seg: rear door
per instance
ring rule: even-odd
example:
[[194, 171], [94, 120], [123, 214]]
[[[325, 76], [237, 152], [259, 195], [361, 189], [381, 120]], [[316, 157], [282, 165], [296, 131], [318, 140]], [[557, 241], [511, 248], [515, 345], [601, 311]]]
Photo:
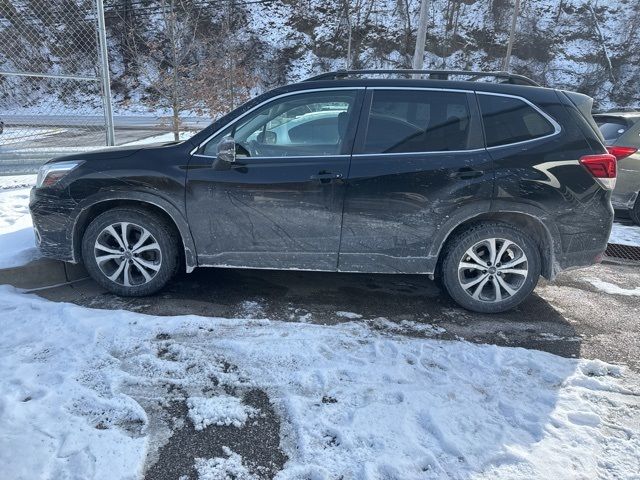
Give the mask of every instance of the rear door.
[[[186, 194], [187, 214], [196, 245], [199, 265], [286, 269], [336, 270], [337, 266], [345, 183], [357, 120], [364, 90], [337, 88], [289, 93], [266, 102], [216, 134], [193, 155], [188, 168]], [[237, 162], [230, 164], [216, 160], [217, 146], [221, 138], [232, 136], [236, 142]]]
[[344, 209], [339, 265], [339, 271], [433, 273], [442, 238], [458, 219], [489, 210], [493, 187], [493, 165], [483, 145], [478, 108], [473, 91], [381, 87], [367, 89], [350, 169]]

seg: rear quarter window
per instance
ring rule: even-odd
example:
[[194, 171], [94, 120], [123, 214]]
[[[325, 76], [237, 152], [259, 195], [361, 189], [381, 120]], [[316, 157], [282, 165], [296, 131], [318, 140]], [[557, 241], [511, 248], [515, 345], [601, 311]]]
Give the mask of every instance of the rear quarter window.
[[491, 147], [511, 144], [543, 137], [555, 133], [555, 126], [537, 110], [524, 101], [517, 98], [492, 95], [478, 94], [484, 127], [487, 147]]

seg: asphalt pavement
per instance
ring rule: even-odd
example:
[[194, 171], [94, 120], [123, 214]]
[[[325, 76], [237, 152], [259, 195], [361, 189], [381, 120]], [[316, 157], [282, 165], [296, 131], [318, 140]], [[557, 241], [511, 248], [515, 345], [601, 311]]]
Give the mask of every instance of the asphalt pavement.
[[[566, 357], [596, 358], [609, 362], [626, 364], [640, 372], [640, 268], [626, 265], [602, 264], [593, 267], [562, 273], [553, 284], [542, 279], [533, 295], [513, 311], [494, 315], [483, 315], [461, 309], [432, 281], [421, 275], [384, 275], [229, 269], [197, 269], [193, 273], [180, 275], [156, 296], [140, 298], [121, 298], [108, 293], [89, 279], [37, 292], [41, 296], [56, 301], [66, 301], [93, 308], [129, 310], [152, 315], [183, 315], [188, 314], [234, 318], [268, 318], [276, 321], [327, 324], [349, 321], [366, 322], [375, 328], [398, 334], [483, 343], [542, 350]], [[621, 293], [611, 294], [602, 289], [622, 288]]]

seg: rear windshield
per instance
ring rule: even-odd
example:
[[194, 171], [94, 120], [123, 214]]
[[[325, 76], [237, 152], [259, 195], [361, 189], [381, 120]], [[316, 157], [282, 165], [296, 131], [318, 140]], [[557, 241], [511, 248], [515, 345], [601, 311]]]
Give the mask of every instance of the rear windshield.
[[605, 139], [606, 145], [611, 145], [626, 132], [629, 127], [626, 121], [622, 119], [610, 118], [595, 118], [596, 122]]
[[543, 115], [526, 102], [516, 98], [493, 95], [482, 95], [478, 95], [484, 125], [487, 147], [505, 145], [539, 138], [555, 133], [555, 128]]

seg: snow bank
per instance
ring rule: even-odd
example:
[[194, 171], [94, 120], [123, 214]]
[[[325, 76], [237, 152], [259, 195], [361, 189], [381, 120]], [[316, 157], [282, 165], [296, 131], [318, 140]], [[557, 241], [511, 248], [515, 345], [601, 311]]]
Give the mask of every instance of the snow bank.
[[[290, 459], [277, 479], [367, 478], [371, 479], [478, 478], [496, 479], [565, 478], [623, 478], [640, 470], [640, 411], [638, 407], [640, 379], [627, 369], [597, 361], [565, 359], [540, 351], [403, 337], [371, 328], [362, 322], [326, 326], [280, 322], [193, 317], [155, 317], [122, 311], [95, 310], [50, 302], [0, 286], [0, 316], [4, 328], [0, 341], [0, 460], [5, 478], [135, 478], [140, 474], [150, 440], [147, 415], [135, 399], [137, 394], [152, 399], [154, 388], [166, 383], [188, 392], [195, 410], [194, 397], [208, 397], [207, 380], [213, 375], [232, 391], [244, 388], [265, 389], [282, 419], [281, 446]], [[226, 478], [218, 472], [234, 472], [234, 468], [252, 469], [249, 457], [241, 460], [227, 451], [227, 458], [202, 459], [196, 464], [202, 478]], [[213, 419], [220, 406], [203, 401], [202, 418]], [[158, 401], [164, 400], [167, 390], [157, 390]]]
[[30, 188], [0, 189], [0, 268], [9, 268], [22, 265], [38, 257], [39, 253], [35, 245], [35, 239], [28, 207]]

